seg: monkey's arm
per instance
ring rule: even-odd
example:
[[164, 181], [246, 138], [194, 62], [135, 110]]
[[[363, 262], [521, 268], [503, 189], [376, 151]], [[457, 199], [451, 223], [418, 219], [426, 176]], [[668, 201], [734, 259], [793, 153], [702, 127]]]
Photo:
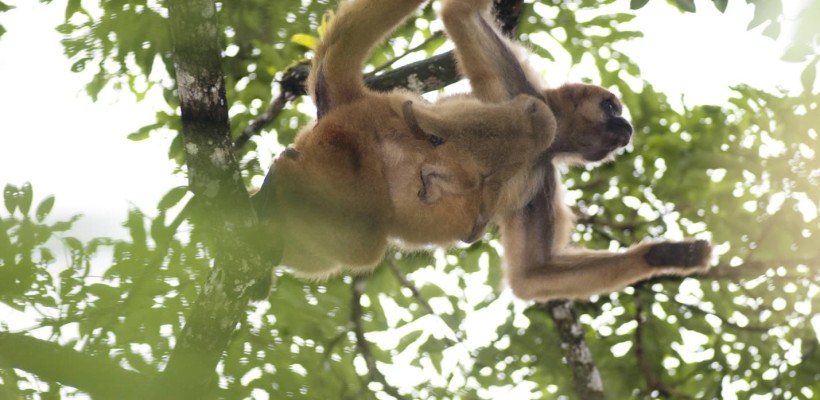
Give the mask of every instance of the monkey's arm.
[[484, 14], [492, 2], [488, 0], [445, 0], [442, 5], [441, 15], [446, 31], [456, 46], [456, 55], [460, 72], [470, 80], [474, 95], [481, 100], [495, 102], [509, 99], [519, 94], [526, 94], [543, 99], [540, 88], [528, 77], [528, 66], [523, 64], [517, 57], [517, 49], [502, 36]]
[[330, 24], [326, 33], [317, 50], [308, 83], [310, 91], [314, 98], [320, 117], [334, 107], [343, 104], [348, 104], [363, 96], [367, 91], [363, 83], [362, 68], [373, 46], [379, 42], [409, 15], [415, 11], [425, 0], [343, 0]]

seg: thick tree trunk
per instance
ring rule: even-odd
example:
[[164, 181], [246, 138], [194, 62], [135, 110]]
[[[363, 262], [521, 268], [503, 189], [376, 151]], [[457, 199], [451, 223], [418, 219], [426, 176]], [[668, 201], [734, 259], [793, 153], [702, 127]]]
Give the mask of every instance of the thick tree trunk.
[[257, 280], [264, 279], [271, 270], [258, 252], [248, 250], [247, 241], [256, 219], [233, 152], [221, 60], [220, 32], [216, 19], [216, 8], [213, 0], [175, 0], [168, 3], [170, 23], [174, 42], [174, 61], [180, 102], [190, 190], [194, 193], [196, 204], [195, 225], [208, 231], [214, 253], [214, 266], [202, 292], [193, 307], [159, 382], [157, 396], [168, 398], [206, 398], [215, 383], [215, 368], [248, 304], [248, 290]]

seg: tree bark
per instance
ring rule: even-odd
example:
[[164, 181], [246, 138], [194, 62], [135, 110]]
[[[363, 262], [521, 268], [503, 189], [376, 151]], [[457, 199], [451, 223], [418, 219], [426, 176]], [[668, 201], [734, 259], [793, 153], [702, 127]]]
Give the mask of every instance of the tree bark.
[[561, 346], [572, 373], [573, 387], [578, 398], [582, 400], [601, 400], [605, 399], [602, 381], [599, 372], [584, 338], [584, 331], [579, 322], [572, 301], [564, 300], [555, 300], [539, 305], [547, 311], [554, 321], [561, 340]]
[[189, 185], [197, 205], [194, 220], [196, 227], [207, 230], [214, 256], [214, 266], [202, 291], [194, 304], [161, 377], [154, 397], [173, 398], [209, 398], [215, 383], [215, 368], [249, 302], [249, 288], [270, 274], [270, 267], [258, 252], [248, 251], [247, 239], [251, 233], [256, 220], [241, 174], [238, 163], [233, 154], [227, 105], [221, 62], [220, 30], [216, 18], [216, 8], [213, 0], [176, 0], [168, 3], [170, 24], [173, 38], [176, 79], [181, 108], [184, 146], [186, 150]]

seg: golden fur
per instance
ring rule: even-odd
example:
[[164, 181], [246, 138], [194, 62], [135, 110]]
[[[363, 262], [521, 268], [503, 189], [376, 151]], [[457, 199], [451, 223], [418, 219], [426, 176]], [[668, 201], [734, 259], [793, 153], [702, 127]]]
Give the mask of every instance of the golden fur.
[[282, 235], [283, 248], [282, 263], [301, 276], [324, 277], [342, 270], [370, 270], [381, 260], [390, 240], [408, 246], [451, 244], [457, 240], [474, 241], [497, 211], [519, 208], [522, 196], [512, 193], [525, 188], [537, 159], [552, 143], [554, 129], [543, 129], [555, 125], [552, 112], [542, 101], [526, 94], [491, 103], [460, 95], [430, 105], [418, 95], [404, 91], [378, 93], [365, 88], [361, 71], [371, 48], [422, 4], [425, 0], [343, 0], [318, 49], [309, 78], [309, 89], [318, 111], [318, 121], [300, 131], [293, 146], [277, 158], [254, 201], [261, 219]]
[[475, 97], [488, 102], [503, 102], [522, 93], [540, 97], [549, 107], [558, 125], [543, 128], [556, 138], [537, 168], [543, 172], [529, 174], [532, 179], [528, 184], [534, 191], [521, 190], [517, 193], [531, 194], [518, 203], [527, 205], [508, 211], [500, 211], [497, 221], [501, 229], [507, 281], [517, 297], [542, 301], [557, 298], [583, 298], [595, 294], [614, 291], [641, 280], [663, 274], [683, 276], [707, 270], [711, 248], [706, 241], [672, 242], [645, 242], [634, 246], [622, 253], [587, 250], [570, 245], [570, 233], [574, 223], [573, 215], [562, 199], [562, 188], [556, 164], [594, 162], [610, 159], [615, 150], [627, 144], [632, 131], [631, 125], [621, 117], [622, 105], [614, 95], [605, 89], [594, 85], [569, 84], [555, 89], [544, 88], [537, 74], [527, 65], [527, 52], [500, 35], [496, 27], [485, 16], [491, 0], [443, 0], [441, 16], [448, 34], [455, 43], [460, 70], [470, 81]]

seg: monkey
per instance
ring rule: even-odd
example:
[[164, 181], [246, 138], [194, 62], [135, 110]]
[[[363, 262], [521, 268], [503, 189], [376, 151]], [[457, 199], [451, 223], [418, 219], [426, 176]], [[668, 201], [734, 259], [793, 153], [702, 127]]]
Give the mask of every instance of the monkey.
[[529, 196], [522, 207], [499, 212], [495, 220], [499, 227], [504, 254], [505, 279], [516, 297], [526, 300], [579, 299], [619, 290], [636, 282], [660, 275], [686, 276], [709, 269], [711, 246], [706, 240], [676, 242], [664, 241], [647, 241], [639, 243], [620, 253], [584, 249], [571, 244], [570, 233], [575, 221], [573, 213], [563, 201], [563, 188], [558, 166], [610, 161], [615, 152], [629, 143], [633, 128], [623, 116], [623, 106], [616, 96], [602, 87], [586, 84], [566, 84], [557, 88], [547, 88], [527, 61], [528, 53], [523, 48], [504, 37], [488, 16], [491, 0], [443, 0], [439, 15], [449, 36], [454, 43], [459, 72], [470, 81], [473, 96], [487, 102], [500, 102], [521, 94], [527, 94], [538, 98], [549, 106], [555, 123], [542, 126], [555, 139], [534, 168], [541, 171], [527, 174], [532, 180], [525, 184], [535, 189], [534, 193], [523, 191], [518, 192]]
[[259, 191], [252, 198], [261, 225], [271, 232], [276, 246], [281, 246], [281, 262], [298, 276], [321, 279], [342, 271], [362, 272], [372, 270], [381, 261], [389, 243], [409, 248], [431, 245], [449, 245], [459, 240], [469, 242], [477, 239], [498, 210], [511, 210], [522, 205], [510, 203], [522, 197], [507, 194], [516, 191], [543, 152], [552, 144], [553, 135], [540, 127], [554, 123], [552, 113], [544, 102], [527, 94], [489, 103], [470, 96], [453, 96], [432, 104], [409, 91], [375, 92], [365, 87], [361, 72], [372, 47], [415, 11], [425, 0], [342, 0], [316, 52], [306, 86], [317, 108], [316, 122], [301, 129], [292, 145], [275, 159]]

